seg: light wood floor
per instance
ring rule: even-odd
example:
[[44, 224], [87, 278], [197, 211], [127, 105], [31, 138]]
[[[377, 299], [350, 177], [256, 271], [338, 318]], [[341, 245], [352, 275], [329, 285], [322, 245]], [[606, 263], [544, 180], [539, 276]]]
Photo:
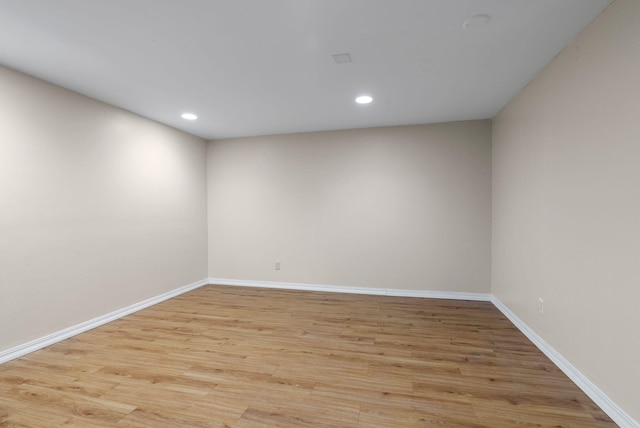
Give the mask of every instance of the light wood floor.
[[190, 427], [340, 426], [345, 427], [504, 427], [545, 426], [603, 427], [616, 425], [489, 303], [207, 286], [0, 366], [0, 426], [32, 427], [69, 426]]

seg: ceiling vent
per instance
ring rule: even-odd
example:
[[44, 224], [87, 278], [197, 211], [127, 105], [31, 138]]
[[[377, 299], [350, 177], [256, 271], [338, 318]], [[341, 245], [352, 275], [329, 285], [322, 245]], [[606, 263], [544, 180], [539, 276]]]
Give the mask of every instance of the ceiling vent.
[[342, 53], [340, 54], [336, 54], [332, 55], [333, 59], [336, 64], [340, 64], [351, 63], [351, 58], [349, 53]]

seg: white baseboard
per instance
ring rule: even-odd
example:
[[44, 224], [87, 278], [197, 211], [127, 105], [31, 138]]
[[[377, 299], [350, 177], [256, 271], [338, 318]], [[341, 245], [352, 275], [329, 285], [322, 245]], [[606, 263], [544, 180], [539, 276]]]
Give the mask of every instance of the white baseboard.
[[491, 301], [520, 331], [524, 334], [590, 398], [617, 424], [622, 428], [640, 428], [640, 424], [631, 417], [566, 359], [519, 318], [507, 307], [494, 296], [492, 296]]
[[0, 351], [0, 364], [7, 362], [56, 343], [107, 323], [118, 319], [143, 309], [200, 287], [209, 283], [208, 279], [204, 279], [193, 283], [148, 299], [90, 320], [40, 338], [4, 351]]
[[456, 292], [401, 289], [378, 288], [360, 287], [316, 284], [249, 280], [243, 280], [211, 277], [208, 284], [219, 285], [283, 289], [326, 292], [331, 292], [357, 294], [380, 295], [403, 297], [434, 298], [441, 299], [484, 301], [490, 301], [492, 296], [488, 293], [478, 293]]
[[568, 361], [494, 296], [488, 293], [475, 293], [376, 288], [298, 283], [230, 279], [220, 278], [208, 278], [176, 289], [57, 332], [4, 351], [0, 351], [0, 364], [7, 362], [105, 324], [166, 300], [208, 284], [298, 290], [393, 296], [481, 301], [490, 301], [579, 387], [616, 423], [623, 428], [640, 428], [640, 424], [630, 416]]

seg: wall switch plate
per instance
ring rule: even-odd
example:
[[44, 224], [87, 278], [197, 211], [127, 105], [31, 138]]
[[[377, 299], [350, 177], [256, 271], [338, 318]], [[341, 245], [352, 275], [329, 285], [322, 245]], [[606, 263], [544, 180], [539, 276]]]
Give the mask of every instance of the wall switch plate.
[[542, 298], [539, 298], [538, 305], [538, 310], [540, 314], [543, 314], [544, 312], [544, 302]]
[[275, 264], [275, 270], [280, 270], [280, 261], [276, 261]]

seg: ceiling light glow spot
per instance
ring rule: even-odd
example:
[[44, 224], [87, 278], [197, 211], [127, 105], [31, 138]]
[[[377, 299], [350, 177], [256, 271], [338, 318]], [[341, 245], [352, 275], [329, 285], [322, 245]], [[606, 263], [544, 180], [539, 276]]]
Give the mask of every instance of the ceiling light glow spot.
[[366, 95], [361, 95], [363, 96], [359, 96], [355, 99], [356, 103], [361, 104], [368, 104], [372, 102], [373, 100], [374, 99], [370, 96]]
[[199, 117], [198, 116], [192, 113], [184, 113], [180, 116], [184, 119], [187, 120], [195, 120]]

